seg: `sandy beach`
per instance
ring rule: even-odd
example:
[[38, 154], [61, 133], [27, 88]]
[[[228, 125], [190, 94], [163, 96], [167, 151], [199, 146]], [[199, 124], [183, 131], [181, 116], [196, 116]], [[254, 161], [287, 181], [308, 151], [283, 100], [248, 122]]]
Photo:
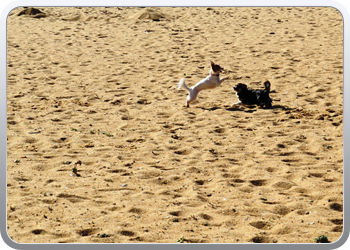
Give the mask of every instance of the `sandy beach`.
[[[17, 243], [177, 243], [315, 243], [315, 238], [324, 235], [331, 242], [337, 241], [343, 232], [343, 18], [336, 9], [307, 7], [179, 7], [139, 8], [53, 7], [30, 9], [21, 7], [13, 10], [8, 16], [7, 29], [7, 233]], [[221, 77], [230, 77], [220, 87], [202, 92], [190, 108], [184, 107], [187, 93], [175, 85], [185, 76], [187, 86], [192, 86], [209, 74], [211, 60], [225, 69]], [[262, 89], [265, 80], [270, 80], [273, 107], [269, 109], [255, 106], [233, 106], [238, 100], [233, 88], [238, 83], [247, 84], [249, 88]]]

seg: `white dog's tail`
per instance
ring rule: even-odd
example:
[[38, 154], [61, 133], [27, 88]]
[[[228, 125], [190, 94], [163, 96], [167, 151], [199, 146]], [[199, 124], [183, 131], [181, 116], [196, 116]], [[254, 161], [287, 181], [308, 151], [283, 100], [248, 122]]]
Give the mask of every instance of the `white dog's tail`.
[[185, 84], [185, 78], [182, 78], [179, 82], [177, 86], [179, 90], [180, 89], [182, 88], [185, 89], [189, 92], [192, 90], [186, 86], [188, 85]]

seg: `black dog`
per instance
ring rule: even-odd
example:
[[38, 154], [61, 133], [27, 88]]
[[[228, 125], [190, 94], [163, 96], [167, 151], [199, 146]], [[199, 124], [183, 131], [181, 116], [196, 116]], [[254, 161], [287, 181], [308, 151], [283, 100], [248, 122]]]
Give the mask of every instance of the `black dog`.
[[252, 104], [258, 105], [261, 107], [266, 106], [264, 107], [270, 108], [272, 103], [272, 101], [270, 97], [269, 98], [270, 87], [271, 85], [269, 81], [264, 82], [265, 88], [264, 90], [260, 90], [248, 89], [246, 84], [239, 83], [234, 87], [233, 88], [237, 93], [237, 95], [240, 101], [235, 105], [238, 105], [243, 104], [254, 105]]

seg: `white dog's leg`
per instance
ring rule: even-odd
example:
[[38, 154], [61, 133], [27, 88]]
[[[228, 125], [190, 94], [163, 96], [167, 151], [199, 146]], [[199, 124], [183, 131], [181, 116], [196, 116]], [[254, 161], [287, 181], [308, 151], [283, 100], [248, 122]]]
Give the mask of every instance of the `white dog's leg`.
[[218, 86], [220, 86], [222, 82], [228, 79], [229, 79], [229, 77], [225, 77], [225, 78], [220, 79], [217, 85]]
[[196, 100], [199, 93], [199, 91], [195, 89], [190, 89], [189, 94], [187, 96], [186, 106], [189, 107], [189, 104], [195, 100]]

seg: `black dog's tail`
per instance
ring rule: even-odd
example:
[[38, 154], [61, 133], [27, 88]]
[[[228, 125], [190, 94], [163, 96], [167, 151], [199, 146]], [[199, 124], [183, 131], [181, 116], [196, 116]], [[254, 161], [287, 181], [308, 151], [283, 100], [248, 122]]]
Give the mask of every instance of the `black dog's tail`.
[[267, 80], [264, 84], [265, 85], [265, 89], [269, 94], [270, 91], [271, 83], [268, 81]]

